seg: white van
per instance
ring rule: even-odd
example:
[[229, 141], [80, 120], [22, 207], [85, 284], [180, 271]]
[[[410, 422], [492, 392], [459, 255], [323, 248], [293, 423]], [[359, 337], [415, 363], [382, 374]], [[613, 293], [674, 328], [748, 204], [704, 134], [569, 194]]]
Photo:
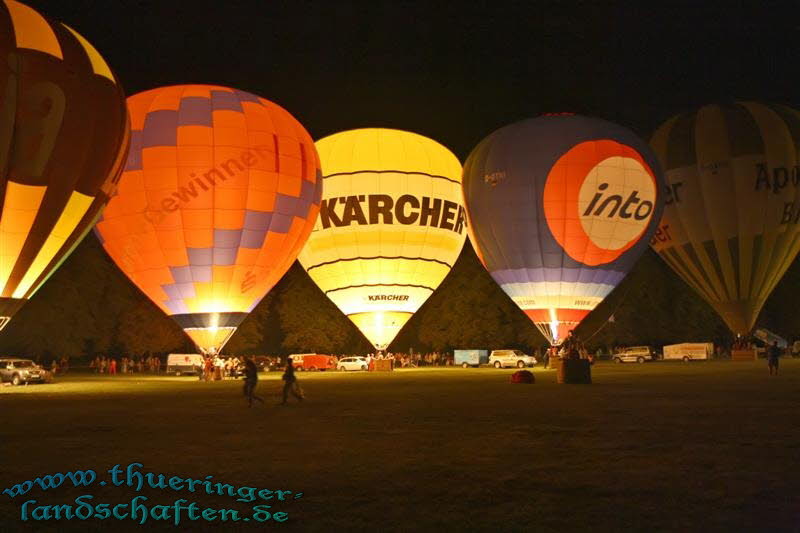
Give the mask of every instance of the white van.
[[199, 354], [169, 354], [167, 360], [166, 373], [178, 376], [185, 374], [198, 374], [202, 373], [204, 362], [204, 357]]
[[714, 350], [714, 343], [681, 343], [679, 344], [663, 346], [663, 360], [680, 360], [687, 362], [694, 360], [709, 360]]

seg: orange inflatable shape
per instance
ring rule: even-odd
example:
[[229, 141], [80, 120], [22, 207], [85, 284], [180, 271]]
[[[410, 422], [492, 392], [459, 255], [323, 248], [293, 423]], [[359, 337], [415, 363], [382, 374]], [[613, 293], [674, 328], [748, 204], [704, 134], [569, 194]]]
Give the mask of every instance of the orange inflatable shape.
[[218, 352], [246, 315], [286, 272], [303, 246], [316, 221], [321, 194], [320, 163], [314, 144], [304, 127], [283, 108], [251, 93], [218, 86], [186, 85], [153, 89], [128, 98], [131, 121], [131, 150], [118, 188], [96, 229], [109, 255], [139, 288], [179, 324], [203, 351]]

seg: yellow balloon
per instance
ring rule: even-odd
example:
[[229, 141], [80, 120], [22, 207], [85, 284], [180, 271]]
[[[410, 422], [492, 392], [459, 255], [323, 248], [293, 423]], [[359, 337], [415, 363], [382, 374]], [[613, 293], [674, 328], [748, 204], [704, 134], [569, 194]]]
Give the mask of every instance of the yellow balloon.
[[323, 195], [316, 225], [298, 259], [314, 281], [377, 349], [384, 349], [448, 274], [461, 251], [467, 234], [461, 187], [461, 165], [455, 155], [439, 143], [420, 135], [399, 130], [371, 128], [342, 132], [323, 138], [316, 143], [323, 171]]

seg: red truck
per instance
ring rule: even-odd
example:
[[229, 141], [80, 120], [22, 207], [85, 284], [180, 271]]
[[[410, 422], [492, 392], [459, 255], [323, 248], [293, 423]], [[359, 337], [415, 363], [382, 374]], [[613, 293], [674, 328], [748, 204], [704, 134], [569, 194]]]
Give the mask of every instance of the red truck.
[[334, 356], [311, 353], [313, 354], [293, 354], [289, 356], [292, 360], [293, 365], [296, 370], [303, 371], [307, 370], [312, 371], [334, 369], [336, 368], [336, 359]]

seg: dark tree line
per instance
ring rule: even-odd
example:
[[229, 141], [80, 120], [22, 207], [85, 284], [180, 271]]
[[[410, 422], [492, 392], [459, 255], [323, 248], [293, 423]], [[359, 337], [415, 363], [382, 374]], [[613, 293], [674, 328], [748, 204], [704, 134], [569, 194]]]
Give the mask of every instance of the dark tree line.
[[[190, 352], [195, 350], [180, 328], [141, 293], [115, 266], [91, 234], [0, 334], [0, 353], [45, 359], [63, 355], [78, 357], [102, 353], [123, 354]], [[498, 287], [479, 262], [468, 242], [449, 276], [407, 324], [389, 348], [393, 351], [446, 351], [458, 348], [480, 348], [515, 347], [529, 349], [546, 344], [544, 339], [530, 321]], [[577, 332], [591, 347], [640, 344], [660, 345], [674, 342], [693, 341], [731, 342], [732, 338], [720, 318], [650, 250], [617, 289], [586, 319]], [[344, 354], [371, 352], [370, 344], [310, 279], [297, 262], [241, 325], [224, 351], [239, 354], [279, 354], [309, 352]], [[800, 265], [795, 263], [775, 290], [759, 320], [760, 324], [790, 339], [800, 331], [800, 319], [794, 308], [800, 282]]]

